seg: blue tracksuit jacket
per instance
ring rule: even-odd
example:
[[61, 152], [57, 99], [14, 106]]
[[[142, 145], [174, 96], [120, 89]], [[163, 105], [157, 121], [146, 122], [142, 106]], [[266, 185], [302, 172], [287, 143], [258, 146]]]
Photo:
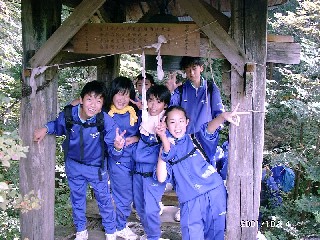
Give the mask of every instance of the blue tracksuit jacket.
[[[116, 229], [115, 222], [115, 214], [112, 203], [111, 195], [108, 186], [108, 176], [106, 172], [106, 168], [102, 169], [102, 180], [100, 180], [98, 172], [101, 165], [101, 146], [99, 134], [97, 127], [90, 127], [86, 128], [74, 123], [70, 132], [70, 143], [64, 142], [63, 147], [64, 151], [68, 143], [69, 147], [66, 159], [66, 173], [70, 190], [71, 202], [73, 214], [73, 220], [77, 231], [83, 231], [86, 227], [86, 194], [88, 182], [93, 188], [94, 192], [102, 218], [102, 223], [105, 229], [106, 233], [114, 233]], [[104, 140], [106, 147], [105, 149], [109, 156], [113, 156], [113, 158], [120, 158], [121, 152], [115, 150], [113, 145], [117, 126], [112, 118], [104, 112]], [[66, 131], [64, 112], [61, 112], [56, 120], [48, 122], [46, 125], [48, 129], [48, 134], [54, 134], [59, 136], [66, 135]], [[81, 121], [79, 117], [80, 104], [72, 108], [72, 116], [74, 121]], [[80, 128], [82, 128], [83, 136], [83, 160], [80, 156]], [[85, 122], [96, 123], [96, 115]]]
[[193, 86], [190, 80], [187, 80], [182, 86], [183, 90], [182, 92], [182, 96], [180, 96], [179, 88], [176, 88], [171, 97], [170, 105], [178, 105], [182, 107], [187, 111], [187, 115], [190, 119], [187, 129], [187, 133], [193, 133], [198, 132], [203, 124], [208, 122], [223, 112], [224, 108], [222, 102], [220, 92], [217, 86], [213, 83], [212, 95], [207, 89], [207, 80], [201, 77], [201, 86], [197, 89]]
[[[173, 183], [180, 203], [181, 215], [181, 226], [183, 239], [224, 239], [226, 204], [226, 190], [221, 177], [214, 167], [209, 163], [206, 160], [198, 149], [186, 159], [175, 164], [171, 165], [168, 161], [176, 162], [187, 155], [195, 147], [190, 135], [186, 134], [180, 139], [176, 139], [174, 144], [171, 143], [171, 147], [168, 153], [163, 152], [161, 158], [167, 162], [168, 178]], [[202, 146], [209, 159], [213, 159], [218, 142], [218, 128], [213, 134], [209, 134], [206, 130], [208, 124], [204, 124], [195, 135], [196, 138]]]

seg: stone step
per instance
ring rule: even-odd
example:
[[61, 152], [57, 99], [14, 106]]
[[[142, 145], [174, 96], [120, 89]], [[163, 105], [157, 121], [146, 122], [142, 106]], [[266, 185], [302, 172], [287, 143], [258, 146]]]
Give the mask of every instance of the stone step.
[[[181, 240], [181, 234], [179, 222], [174, 221], [174, 216], [178, 209], [176, 206], [165, 206], [163, 213], [160, 218], [162, 223], [161, 230], [162, 228], [162, 237], [172, 240]], [[55, 240], [72, 240], [76, 237], [73, 229], [67, 228], [67, 229], [62, 226], [55, 228]], [[134, 216], [136, 215], [132, 213], [128, 220], [128, 225], [132, 231], [134, 231], [138, 236], [142, 236], [144, 234], [142, 226], [138, 219]], [[104, 231], [100, 230], [103, 228], [101, 225], [100, 229], [91, 229], [88, 226], [88, 232], [89, 236], [88, 240], [101, 240], [105, 239]], [[87, 212], [87, 216], [88, 220], [94, 218], [100, 218], [98, 212], [91, 214], [90, 212], [95, 208], [92, 202], [94, 201], [89, 201], [87, 205], [89, 206], [89, 212]], [[121, 240], [123, 238], [117, 237], [117, 240]], [[96, 211], [98, 210], [93, 210]]]

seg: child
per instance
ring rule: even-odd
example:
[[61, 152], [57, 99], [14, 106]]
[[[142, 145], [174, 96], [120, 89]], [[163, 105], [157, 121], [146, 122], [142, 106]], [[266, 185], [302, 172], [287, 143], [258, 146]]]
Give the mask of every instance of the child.
[[133, 177], [134, 203], [142, 225], [146, 234], [140, 239], [159, 240], [161, 235], [161, 224], [159, 212], [160, 211], [159, 202], [160, 202], [165, 189], [165, 184], [159, 182], [153, 178], [153, 172], [156, 166], [159, 155], [160, 145], [161, 143], [155, 133], [155, 128], [158, 124], [164, 113], [164, 110], [170, 102], [171, 94], [165, 85], [153, 85], [148, 90], [146, 94], [148, 113], [147, 119], [142, 119], [142, 122], [140, 126], [140, 138], [134, 158], [136, 163]]
[[[176, 84], [176, 74], [169, 74], [169, 80], [167, 85], [172, 94], [170, 106], [176, 105], [184, 108], [190, 120], [187, 129], [187, 133], [191, 134], [197, 132], [204, 123], [208, 122], [216, 117], [224, 111], [219, 89], [214, 82], [209, 82], [201, 76], [203, 69], [204, 62], [202, 58], [198, 57], [194, 57], [184, 56], [180, 62], [180, 68], [185, 71], [187, 78], [186, 82], [181, 85], [182, 86], [176, 87], [180, 84]], [[180, 221], [180, 211], [177, 211], [174, 218], [176, 221]]]
[[[143, 78], [142, 74], [139, 74], [136, 78], [136, 84], [135, 82], [137, 93], [137, 100], [142, 100], [142, 94]], [[152, 75], [148, 73], [145, 73], [145, 90], [147, 91], [150, 87], [154, 85], [155, 83], [154, 79]]]
[[172, 94], [170, 106], [177, 105], [183, 107], [190, 119], [187, 129], [187, 133], [194, 133], [200, 130], [200, 128], [204, 123], [208, 122], [220, 114], [224, 111], [219, 89], [213, 82], [209, 82], [200, 75], [204, 71], [203, 67], [204, 63], [201, 57], [194, 57], [184, 56], [181, 61], [180, 64], [181, 69], [185, 71], [188, 80], [179, 87], [177, 87], [175, 74], [170, 74], [171, 77], [167, 83], [167, 85]]
[[112, 194], [116, 208], [116, 218], [117, 236], [127, 239], [136, 239], [137, 235], [128, 227], [126, 225], [127, 219], [130, 215], [131, 211], [131, 205], [133, 201], [133, 180], [132, 173], [134, 169], [134, 161], [132, 156], [135, 151], [137, 143], [139, 139], [139, 133], [140, 117], [138, 117], [136, 111], [137, 111], [130, 102], [135, 100], [135, 92], [133, 83], [129, 78], [123, 77], [118, 77], [112, 80], [106, 104], [106, 110], [108, 113], [114, 120], [119, 127], [121, 131], [125, 131], [125, 137], [126, 143], [121, 158], [119, 159], [109, 156], [108, 161], [108, 169], [110, 177], [110, 182]]
[[[209, 122], [202, 125], [200, 131], [196, 132], [193, 136], [186, 133], [189, 120], [184, 109], [178, 106], [172, 106], [167, 109], [163, 121], [156, 127], [156, 132], [162, 141], [162, 152], [157, 165], [156, 174], [159, 182], [170, 180], [174, 183], [174, 187], [177, 194], [180, 205], [181, 213], [181, 221], [182, 239], [208, 239], [212, 240], [216, 239], [224, 239], [225, 220], [226, 208], [226, 190], [221, 177], [216, 170], [206, 159], [212, 159], [215, 153], [218, 142], [218, 133], [221, 123], [226, 120], [238, 126], [240, 118], [237, 114], [236, 109], [232, 112], [224, 112]], [[169, 132], [169, 137], [166, 136], [166, 127]]]
[[[76, 229], [76, 240], [84, 240], [88, 239], [88, 234], [86, 228], [86, 196], [87, 182], [92, 186], [97, 201], [106, 235], [106, 240], [116, 240], [116, 235], [115, 214], [110, 192], [108, 186], [108, 176], [106, 172], [106, 162], [101, 163], [101, 157], [103, 153], [99, 135], [101, 134], [95, 126], [89, 126], [96, 123], [97, 115], [101, 111], [105, 98], [105, 87], [103, 83], [97, 81], [93, 81], [87, 83], [83, 88], [80, 95], [80, 104], [72, 107], [72, 118], [74, 122], [68, 138], [64, 141], [63, 146], [65, 153], [65, 166], [68, 183], [70, 188], [71, 202], [73, 214], [73, 219]], [[124, 144], [123, 133], [119, 134], [119, 130], [112, 118], [103, 112], [104, 122], [104, 142], [106, 145], [108, 154], [114, 158], [119, 158]], [[56, 120], [48, 122], [45, 127], [35, 130], [34, 135], [34, 141], [40, 142], [44, 138], [46, 134], [63, 135], [68, 135], [67, 131], [65, 117], [65, 112], [61, 112]]]

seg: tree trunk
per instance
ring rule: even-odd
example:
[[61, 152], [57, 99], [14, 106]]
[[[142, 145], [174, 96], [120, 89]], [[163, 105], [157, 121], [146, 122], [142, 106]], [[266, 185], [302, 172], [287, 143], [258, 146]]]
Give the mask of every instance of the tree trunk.
[[56, 0], [22, 0], [22, 24], [23, 46], [23, 72], [22, 79], [23, 85], [20, 115], [20, 135], [24, 145], [29, 146], [29, 151], [26, 158], [20, 160], [20, 191], [23, 196], [33, 191], [41, 202], [41, 208], [38, 210], [31, 210], [26, 213], [21, 213], [20, 219], [21, 227], [21, 239], [40, 240], [54, 240], [54, 182], [55, 160], [55, 136], [47, 136], [42, 142], [38, 143], [33, 142], [33, 133], [36, 128], [43, 127], [46, 122], [56, 117], [57, 101], [57, 82], [56, 69], [50, 68], [42, 74], [38, 75], [35, 79], [36, 91], [32, 93], [30, 75], [26, 70], [29, 66], [29, 60], [34, 54], [59, 26], [61, 22], [61, 2]]

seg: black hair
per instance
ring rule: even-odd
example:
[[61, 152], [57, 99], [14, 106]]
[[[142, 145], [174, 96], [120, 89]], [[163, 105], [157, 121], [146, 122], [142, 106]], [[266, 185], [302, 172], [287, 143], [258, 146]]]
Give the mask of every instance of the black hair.
[[167, 105], [169, 105], [170, 104], [171, 94], [167, 87], [164, 85], [159, 85], [157, 84], [152, 86], [147, 90], [146, 95], [146, 99], [149, 100], [152, 95], [156, 98], [161, 102], [163, 102]]
[[203, 60], [201, 57], [195, 57], [186, 56], [182, 57], [182, 58], [180, 62], [180, 69], [183, 70], [191, 66], [195, 65], [202, 66], [204, 65], [204, 61]]
[[94, 93], [96, 96], [101, 95], [101, 96], [103, 99], [104, 104], [106, 100], [106, 87], [105, 83], [100, 81], [95, 80], [87, 83], [85, 85], [82, 89], [80, 95], [82, 99], [83, 99], [86, 94], [89, 94]]
[[[145, 73], [146, 79], [149, 80], [152, 85], [155, 84], [154, 78], [151, 74], [147, 73]], [[143, 78], [142, 74], [140, 74], [135, 78], [138, 80], [143, 80]]]
[[183, 112], [187, 120], [188, 119], [189, 119], [187, 115], [186, 111], [183, 107], [176, 105], [172, 106], [170, 106], [170, 107], [166, 109], [164, 116], [165, 116], [167, 117], [170, 112], [174, 110], [179, 110]]
[[[105, 110], [108, 111], [110, 110], [111, 106], [113, 103], [113, 99], [114, 95], [120, 92], [125, 92], [123, 93], [129, 92], [129, 95], [131, 100], [135, 100], [135, 89], [131, 79], [127, 78], [128, 77], [118, 76], [120, 77], [116, 77], [111, 83], [110, 88], [108, 91], [107, 97], [106, 99]], [[136, 110], [136, 106], [130, 102], [129, 101], [129, 105], [134, 107]]]

